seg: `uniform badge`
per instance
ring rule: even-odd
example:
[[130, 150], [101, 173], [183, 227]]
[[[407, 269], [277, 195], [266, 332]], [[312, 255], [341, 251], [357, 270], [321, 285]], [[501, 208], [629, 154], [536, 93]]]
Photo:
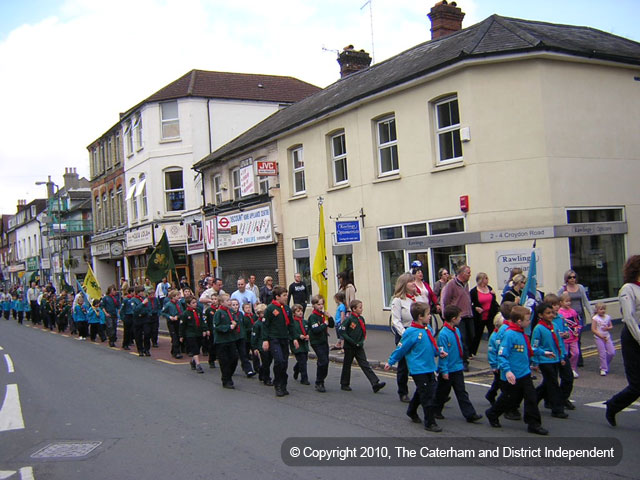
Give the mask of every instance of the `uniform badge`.
[[273, 311], [273, 315], [276, 316], [278, 316], [280, 314], [279, 310], [275, 309]]

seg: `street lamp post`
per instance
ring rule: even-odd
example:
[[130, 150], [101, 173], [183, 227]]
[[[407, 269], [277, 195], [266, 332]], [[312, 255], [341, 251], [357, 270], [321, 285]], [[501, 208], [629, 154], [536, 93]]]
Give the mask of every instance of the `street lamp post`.
[[[57, 200], [58, 210], [57, 208], [58, 214], [57, 220], [58, 226], [58, 231], [56, 235], [54, 228], [54, 236], [58, 241], [58, 257], [60, 260], [61, 277], [65, 283], [66, 282], [64, 268], [64, 261], [62, 251], [61, 213], [60, 192], [58, 185], [51, 180], [51, 176], [48, 176], [48, 182], [38, 181], [34, 183], [37, 185], [47, 185], [48, 201], [48, 211], [51, 211], [51, 196], [54, 195], [52, 187], [55, 187], [55, 195]], [[60, 281], [60, 289], [62, 290], [63, 285]], [[51, 222], [52, 227], [53, 229], [53, 222]], [[52, 263], [50, 257], [50, 264]], [[51, 216], [53, 220], [53, 215], [51, 215]]]

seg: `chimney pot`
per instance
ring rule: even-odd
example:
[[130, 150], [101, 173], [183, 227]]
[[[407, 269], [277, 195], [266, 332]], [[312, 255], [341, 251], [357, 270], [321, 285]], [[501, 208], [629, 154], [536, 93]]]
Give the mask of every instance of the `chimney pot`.
[[432, 40], [451, 34], [462, 29], [462, 23], [465, 13], [458, 7], [456, 2], [451, 2], [450, 4], [445, 0], [442, 1], [435, 4], [428, 15], [431, 22], [431, 36]]
[[341, 79], [351, 74], [369, 67], [372, 61], [371, 56], [363, 50], [357, 51], [355, 50], [353, 45], [347, 45], [338, 56], [337, 60], [340, 66]]

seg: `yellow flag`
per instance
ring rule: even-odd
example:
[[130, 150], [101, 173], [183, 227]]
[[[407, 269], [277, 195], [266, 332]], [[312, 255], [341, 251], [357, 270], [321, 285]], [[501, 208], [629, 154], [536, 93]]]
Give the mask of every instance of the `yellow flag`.
[[319, 239], [312, 270], [312, 277], [318, 286], [319, 290], [318, 293], [325, 301], [325, 306], [327, 303], [327, 292], [328, 288], [327, 273], [327, 264], [325, 238], [325, 230], [323, 208], [322, 202], [319, 207]]
[[102, 296], [101, 289], [99, 284], [90, 265], [88, 263], [88, 270], [85, 277], [84, 281], [83, 286], [88, 296], [93, 299], [100, 299]]

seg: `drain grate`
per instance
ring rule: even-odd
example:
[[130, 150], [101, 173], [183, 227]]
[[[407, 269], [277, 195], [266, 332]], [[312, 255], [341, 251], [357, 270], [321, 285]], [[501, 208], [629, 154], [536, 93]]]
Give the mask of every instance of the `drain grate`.
[[36, 459], [55, 458], [76, 458], [86, 456], [103, 443], [96, 440], [96, 442], [60, 442], [52, 443], [39, 450], [30, 456], [32, 458]]

